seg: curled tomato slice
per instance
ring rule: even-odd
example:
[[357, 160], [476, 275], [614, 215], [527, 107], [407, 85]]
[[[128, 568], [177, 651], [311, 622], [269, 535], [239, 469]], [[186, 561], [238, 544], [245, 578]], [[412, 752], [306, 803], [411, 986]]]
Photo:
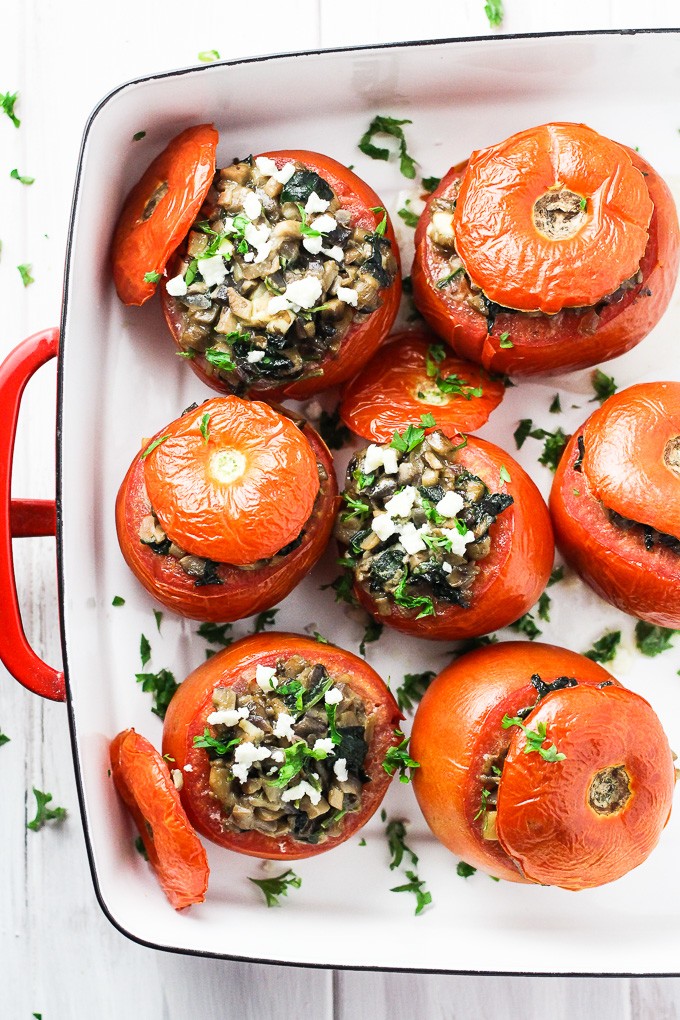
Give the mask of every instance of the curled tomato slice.
[[315, 453], [300, 429], [289, 419], [266, 404], [229, 397], [211, 399], [179, 418], [158, 434], [143, 453], [145, 482], [151, 503], [167, 535], [189, 553], [223, 563], [246, 565], [272, 556], [298, 537], [310, 515], [320, 486]]
[[469, 275], [491, 301], [508, 308], [553, 314], [567, 307], [592, 306], [637, 273], [647, 242], [653, 205], [643, 177], [624, 148], [582, 124], [552, 123], [523, 131], [494, 146], [473, 153], [464, 174], [453, 219], [456, 247]]
[[366, 366], [345, 388], [339, 410], [343, 422], [356, 434], [378, 443], [390, 442], [395, 430], [401, 431], [425, 414], [431, 413], [436, 420], [437, 428], [450, 438], [461, 432], [471, 432], [481, 427], [503, 398], [505, 386], [475, 365], [457, 358], [432, 335], [416, 331], [397, 334], [388, 344], [381, 348]]
[[203, 902], [208, 883], [209, 869], [205, 850], [189, 822], [165, 761], [147, 740], [132, 728], [118, 734], [110, 744], [111, 773], [116, 788], [137, 825], [150, 862], [169, 901], [177, 911], [193, 904]]
[[[215, 160], [218, 135], [212, 125], [204, 124], [189, 128], [174, 138], [152, 163], [127, 197], [116, 227], [111, 253], [115, 286], [121, 300], [128, 305], [141, 305], [154, 294], [159, 279], [171, 254], [186, 235], [208, 192], [215, 172]], [[155, 281], [144, 277], [157, 274]]]

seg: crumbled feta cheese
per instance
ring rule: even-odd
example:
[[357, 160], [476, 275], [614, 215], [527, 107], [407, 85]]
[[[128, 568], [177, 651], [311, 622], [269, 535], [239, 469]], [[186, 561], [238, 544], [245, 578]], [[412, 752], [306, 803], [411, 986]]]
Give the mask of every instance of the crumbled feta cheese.
[[353, 307], [357, 307], [358, 301], [358, 295], [357, 291], [349, 287], [338, 286], [337, 291], [337, 295], [338, 299]]
[[304, 236], [302, 242], [303, 247], [311, 254], [318, 254], [321, 250], [323, 243], [323, 238], [314, 236]]
[[348, 775], [345, 758], [341, 758], [334, 763], [333, 768], [335, 775], [339, 782], [344, 782], [348, 780]]
[[332, 687], [325, 693], [324, 699], [326, 704], [332, 705], [335, 704], [339, 704], [342, 700], [343, 694], [338, 688]]
[[314, 806], [318, 804], [321, 798], [321, 792], [315, 789], [311, 784], [303, 780], [296, 786], [288, 789], [283, 792], [280, 799], [285, 802], [300, 800], [303, 796], [307, 795]]
[[271, 298], [267, 308], [268, 315], [274, 315], [282, 311], [289, 310], [290, 304], [286, 297], [282, 295], [278, 295]]
[[271, 753], [272, 760], [278, 763], [283, 763], [285, 760], [285, 754], [283, 750], [279, 749], [274, 749]]
[[472, 532], [468, 531], [462, 536], [457, 529], [450, 529], [442, 528], [442, 534], [451, 541], [452, 545], [451, 553], [458, 556], [463, 556], [467, 545], [474, 540], [474, 536]]
[[334, 246], [330, 248], [321, 248], [322, 253], [333, 259], [338, 262], [342, 262], [344, 258], [344, 254], [343, 249], [339, 246]]
[[398, 463], [396, 450], [388, 447], [383, 449], [383, 465], [385, 474], [389, 475], [397, 473], [398, 469]]
[[324, 214], [319, 216], [310, 224], [314, 229], [319, 231], [323, 234], [327, 234], [335, 230], [337, 226], [337, 222], [335, 218], [329, 214]]
[[246, 361], [249, 363], [257, 363], [261, 361], [265, 356], [266, 351], [260, 350], [251, 350], [247, 355]]
[[388, 500], [385, 504], [385, 511], [392, 517], [407, 518], [410, 513], [418, 493], [416, 487], [407, 484], [402, 491], [397, 493]]
[[256, 670], [255, 680], [260, 689], [265, 692], [276, 689], [279, 681], [276, 677], [276, 668], [265, 666], [258, 664]]
[[246, 216], [252, 221], [258, 219], [262, 211], [262, 206], [259, 199], [255, 193], [251, 191], [246, 197], [243, 204], [243, 208]]
[[189, 763], [188, 763], [183, 767], [183, 771], [189, 773], [193, 772], [193, 766]]
[[407, 553], [411, 555], [426, 549], [426, 545], [421, 536], [421, 531], [426, 529], [417, 530], [414, 524], [410, 522], [401, 528], [399, 541]]
[[294, 717], [282, 711], [278, 716], [273, 731], [273, 736], [280, 738], [285, 738], [290, 740], [294, 740], [295, 736], [292, 726], [295, 721]]
[[175, 297], [179, 297], [186, 294], [188, 288], [182, 273], [166, 281], [166, 290], [168, 294]]
[[255, 257], [255, 253], [253, 252], [246, 252], [243, 256], [244, 261], [248, 263], [252, 263], [254, 261]]
[[208, 715], [207, 720], [208, 724], [213, 725], [224, 725], [229, 727], [237, 725], [241, 719], [246, 719], [250, 715], [247, 706], [239, 709], [219, 710]]
[[227, 271], [224, 261], [221, 255], [218, 254], [198, 261], [198, 268], [205, 283], [210, 287], [220, 284], [225, 279]]
[[305, 213], [309, 215], [326, 212], [330, 203], [322, 198], [314, 191], [312, 191], [308, 198], [304, 208]]
[[316, 740], [313, 746], [313, 751], [324, 751], [328, 754], [332, 754], [334, 750], [334, 744], [332, 738], [320, 738]]
[[398, 528], [388, 513], [375, 515], [371, 523], [371, 528], [381, 541], [385, 541], [390, 537], [397, 532]]
[[234, 752], [235, 763], [232, 767], [232, 773], [241, 783], [245, 783], [247, 780], [249, 769], [255, 762], [264, 760], [270, 756], [270, 750], [263, 746], [258, 746], [249, 741], [244, 741], [237, 745]]
[[451, 518], [455, 516], [464, 506], [464, 499], [457, 493], [452, 490], [448, 490], [444, 496], [436, 505], [436, 511], [444, 517]]
[[276, 165], [275, 161], [268, 157], [261, 156], [256, 158], [255, 163], [258, 169], [264, 175], [273, 177], [279, 183], [284, 185], [288, 182], [295, 172], [295, 165], [291, 162], [287, 163], [279, 170]]
[[432, 215], [431, 228], [432, 230], [446, 239], [454, 242], [455, 238], [453, 226], [453, 214], [449, 212], [437, 212]]
[[180, 791], [183, 787], [184, 782], [183, 775], [180, 769], [173, 769], [171, 772], [171, 775], [175, 788]]
[[443, 561], [441, 565], [444, 573], [451, 573], [453, 568], [452, 567], [447, 561]]
[[322, 284], [318, 277], [310, 275], [294, 281], [288, 284], [284, 295], [289, 302], [303, 308], [310, 308], [314, 306], [321, 296], [322, 290]]
[[223, 255], [229, 259], [233, 255], [234, 249], [234, 245], [227, 237], [223, 238], [218, 247], [217, 252], [218, 254]]
[[367, 448], [365, 453], [363, 469], [366, 474], [368, 474], [383, 466], [384, 460], [384, 451], [382, 447], [375, 444], [370, 444]]

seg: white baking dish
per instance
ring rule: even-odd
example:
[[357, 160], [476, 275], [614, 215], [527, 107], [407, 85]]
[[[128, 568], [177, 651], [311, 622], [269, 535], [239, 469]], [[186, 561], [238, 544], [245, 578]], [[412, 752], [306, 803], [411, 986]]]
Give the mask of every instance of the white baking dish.
[[[579, 120], [640, 150], [678, 193], [680, 174], [677, 95], [680, 78], [680, 39], [675, 31], [465, 40], [281, 56], [194, 68], [128, 83], [104, 99], [86, 126], [76, 185], [68, 254], [60, 358], [58, 509], [63, 646], [74, 757], [93, 878], [101, 906], [115, 925], [132, 938], [155, 947], [207, 955], [326, 966], [524, 973], [647, 974], [680, 973], [680, 913], [676, 862], [680, 848], [680, 808], [648, 863], [610, 887], [580, 893], [496, 883], [480, 873], [465, 881], [456, 875], [456, 860], [429, 835], [409, 787], [394, 782], [385, 804], [389, 816], [411, 820], [409, 842], [420, 856], [418, 871], [433, 896], [433, 906], [415, 918], [412, 898], [388, 891], [403, 879], [389, 868], [384, 828], [377, 816], [365, 830], [366, 847], [356, 838], [329, 854], [294, 864], [304, 883], [277, 909], [267, 910], [258, 890], [245, 879], [267, 874], [257, 861], [208, 846], [212, 874], [206, 902], [178, 915], [172, 910], [133, 845], [134, 833], [107, 776], [109, 739], [131, 725], [160, 746], [161, 725], [136, 681], [141, 632], [152, 642], [151, 669], [170, 667], [180, 679], [204, 658], [205, 641], [195, 635], [196, 625], [166, 613], [158, 635], [149, 599], [129, 574], [117, 547], [113, 515], [115, 492], [139, 441], [208, 392], [174, 353], [156, 300], [141, 309], [124, 309], [114, 293], [107, 261], [108, 241], [124, 196], [150, 160], [181, 128], [212, 120], [220, 132], [218, 166], [251, 152], [290, 147], [315, 149], [355, 165], [395, 214], [410, 186], [393, 164], [371, 162], [355, 145], [376, 112], [413, 119], [406, 133], [423, 175], [440, 174], [472, 150], [547, 120]], [[613, 671], [655, 706], [676, 749], [680, 747], [679, 649], [651, 661], [634, 652], [631, 620], [601, 602], [572, 576], [553, 588], [552, 621], [541, 625], [543, 638], [583, 652], [606, 629], [622, 629], [625, 637]], [[574, 428], [592, 411], [589, 375], [584, 372], [509, 389], [504, 403], [481, 433], [515, 453], [512, 435], [517, 418], [532, 416], [544, 427]], [[355, 651], [364, 629], [319, 586], [336, 575], [332, 550], [282, 607], [276, 621], [280, 629], [317, 631]], [[677, 297], [648, 340], [608, 367], [621, 386], [645, 379], [680, 378], [676, 341], [680, 311]], [[387, 632], [367, 653], [372, 664], [396, 686], [405, 673], [440, 668], [448, 661], [447, 647]], [[538, 447], [530, 441], [517, 456], [547, 495], [552, 476], [537, 463]], [[546, 409], [558, 389], [566, 412], [551, 423]], [[406, 272], [410, 260], [409, 229], [402, 227]], [[125, 596], [125, 607], [111, 607], [113, 595]]]

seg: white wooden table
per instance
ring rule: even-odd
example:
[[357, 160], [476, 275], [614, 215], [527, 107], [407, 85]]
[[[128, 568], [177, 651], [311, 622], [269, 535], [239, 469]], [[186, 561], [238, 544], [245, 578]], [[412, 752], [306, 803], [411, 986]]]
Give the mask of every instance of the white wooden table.
[[[43, 702], [16, 685], [0, 665], [0, 728], [12, 741], [0, 749], [0, 833], [0, 1016], [16, 1020], [41, 1012], [45, 1020], [116, 1020], [120, 1017], [180, 1020], [190, 1015], [251, 1018], [290, 1017], [410, 1020], [416, 1017], [537, 1017], [661, 1018], [678, 1016], [679, 979], [504, 978], [333, 972], [213, 961], [154, 952], [124, 939], [102, 915], [93, 892], [78, 813], [65, 706]], [[28, 334], [58, 322], [66, 234], [72, 187], [82, 129], [90, 109], [110, 88], [134, 76], [195, 63], [199, 51], [216, 48], [224, 58], [287, 50], [412, 39], [485, 34], [490, 31], [481, 0], [433, 0], [419, 6], [396, 0], [300, 0], [287, 4], [266, 0], [240, 7], [229, 0], [204, 0], [200, 5], [170, 0], [158, 5], [131, 0], [98, 6], [81, 0], [16, 0], [5, 5], [0, 20], [0, 92], [19, 90], [20, 131], [0, 115], [0, 293], [3, 308], [0, 359]], [[678, 0], [573, 0], [562, 6], [542, 0], [505, 0], [504, 32], [679, 26]], [[31, 382], [24, 402], [15, 457], [14, 495], [50, 498], [54, 490], [54, 365]], [[53, 542], [47, 538], [14, 542], [25, 628], [39, 654], [55, 665], [59, 657]], [[33, 812], [32, 785], [50, 792], [71, 811], [65, 824], [35, 833], [25, 830]], [[24, 290], [16, 266], [30, 262], [36, 282]], [[30, 188], [9, 178], [13, 167], [37, 180]]]

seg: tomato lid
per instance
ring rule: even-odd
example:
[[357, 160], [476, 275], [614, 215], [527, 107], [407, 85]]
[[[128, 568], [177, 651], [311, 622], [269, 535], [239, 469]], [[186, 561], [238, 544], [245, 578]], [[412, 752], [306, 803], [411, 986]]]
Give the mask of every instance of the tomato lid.
[[[171, 255], [187, 234], [210, 188], [215, 172], [215, 163], [218, 134], [212, 125], [204, 124], [188, 128], [173, 139], [151, 164], [127, 197], [116, 227], [112, 247], [113, 277], [119, 297], [126, 305], [141, 305], [154, 294], [158, 281]], [[145, 280], [147, 274], [158, 274], [155, 280]]]
[[588, 420], [583, 430], [584, 452], [582, 469], [594, 494], [606, 507], [631, 520], [651, 526], [662, 533], [680, 537], [680, 383], [675, 382], [640, 383], [613, 395]]
[[584, 125], [568, 123], [551, 123], [523, 131], [496, 145], [473, 153], [464, 174], [453, 219], [456, 247], [470, 277], [491, 301], [508, 308], [552, 314], [566, 307], [591, 306], [615, 290], [637, 272], [646, 247], [653, 206], [644, 178], [624, 148]]
[[151, 504], [167, 536], [188, 553], [223, 563], [246, 565], [274, 555], [298, 537], [311, 514], [320, 485], [316, 457], [307, 439], [291, 420], [266, 404], [230, 396], [208, 400], [169, 424], [142, 452], [145, 480]]

